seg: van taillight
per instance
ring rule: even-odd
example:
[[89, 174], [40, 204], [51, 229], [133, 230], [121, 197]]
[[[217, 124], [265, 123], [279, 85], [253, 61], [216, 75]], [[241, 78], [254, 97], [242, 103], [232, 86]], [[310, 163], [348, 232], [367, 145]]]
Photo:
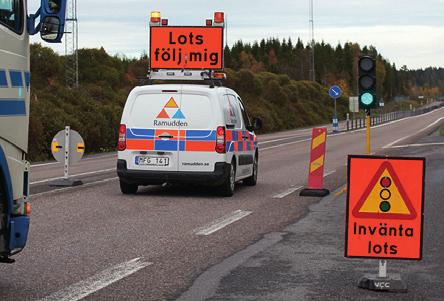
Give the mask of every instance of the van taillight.
[[217, 128], [216, 137], [216, 147], [215, 149], [217, 153], [225, 153], [226, 151], [226, 140], [225, 131], [225, 127], [220, 126], [220, 127]]
[[117, 147], [118, 151], [124, 151], [126, 148], [126, 125], [122, 124], [121, 124], [119, 128], [119, 134], [118, 143]]

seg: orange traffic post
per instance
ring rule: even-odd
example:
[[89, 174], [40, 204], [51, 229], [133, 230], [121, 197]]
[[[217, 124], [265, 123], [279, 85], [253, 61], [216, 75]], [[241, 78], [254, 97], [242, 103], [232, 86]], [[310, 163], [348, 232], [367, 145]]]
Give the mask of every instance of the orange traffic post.
[[378, 291], [407, 292], [407, 286], [398, 274], [387, 275], [386, 266], [386, 259], [422, 260], [423, 224], [423, 213], [425, 170], [425, 158], [358, 156], [350, 155], [348, 159], [347, 207], [346, 222], [345, 256], [355, 258], [369, 258], [380, 259], [380, 273], [373, 275], [365, 275], [359, 282], [359, 287]]
[[308, 183], [308, 187], [304, 189], [300, 192], [300, 196], [321, 197], [327, 196], [329, 193], [328, 189], [323, 188], [324, 168], [326, 149], [327, 132], [327, 128], [314, 128], [312, 132], [311, 152], [309, 170]]

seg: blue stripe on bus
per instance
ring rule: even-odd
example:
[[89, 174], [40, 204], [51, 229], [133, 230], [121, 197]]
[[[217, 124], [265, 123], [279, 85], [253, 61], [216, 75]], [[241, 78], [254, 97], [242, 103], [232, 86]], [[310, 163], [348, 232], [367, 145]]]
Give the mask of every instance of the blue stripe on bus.
[[26, 107], [25, 100], [23, 99], [1, 99], [0, 97], [0, 116], [13, 116], [26, 115]]
[[29, 88], [30, 86], [30, 72], [26, 72], [24, 73], [25, 75], [25, 79], [26, 87]]
[[8, 86], [7, 80], [6, 77], [6, 72], [4, 70], [0, 70], [0, 88], [7, 88]]
[[20, 71], [13, 71], [11, 70], [9, 71], [11, 80], [12, 87], [23, 87], [23, 83], [22, 72]]

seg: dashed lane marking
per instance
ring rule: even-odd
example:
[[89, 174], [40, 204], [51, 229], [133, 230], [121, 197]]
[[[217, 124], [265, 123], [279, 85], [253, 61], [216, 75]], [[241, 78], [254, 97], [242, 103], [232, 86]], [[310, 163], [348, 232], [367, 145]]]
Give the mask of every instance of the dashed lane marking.
[[202, 236], [206, 236], [210, 235], [239, 220], [251, 214], [253, 212], [249, 211], [237, 210], [225, 216], [220, 218], [205, 226], [197, 229], [193, 232], [197, 235]]
[[82, 299], [124, 278], [129, 276], [146, 267], [153, 263], [144, 261], [143, 258], [136, 258], [107, 269], [95, 275], [77, 283], [39, 300], [40, 301], [77, 301]]
[[274, 199], [280, 199], [284, 198], [289, 195], [303, 188], [303, 186], [298, 186], [300, 187], [293, 187], [279, 194], [273, 196]]
[[335, 173], [336, 171], [337, 170], [334, 170], [330, 171], [324, 174], [323, 178], [324, 176], [324, 178], [329, 176]]

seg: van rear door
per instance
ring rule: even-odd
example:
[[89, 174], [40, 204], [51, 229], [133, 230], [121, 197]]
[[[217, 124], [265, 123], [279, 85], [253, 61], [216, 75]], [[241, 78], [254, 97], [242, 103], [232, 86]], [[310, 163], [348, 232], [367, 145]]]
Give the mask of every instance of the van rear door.
[[169, 89], [167, 90], [150, 91], [137, 96], [132, 106], [127, 123], [127, 149], [131, 151], [131, 156], [128, 168], [132, 169], [164, 171], [178, 171], [180, 130], [182, 122], [182, 113], [180, 109], [180, 102], [181, 96], [180, 89]]
[[218, 104], [217, 99], [211, 100], [214, 96], [203, 92], [193, 91], [187, 91], [183, 90], [181, 101], [181, 109], [184, 123], [181, 128], [184, 135], [184, 143], [179, 154], [179, 171], [185, 171], [208, 172], [214, 171], [215, 164], [221, 155], [217, 154], [215, 150], [216, 144], [216, 132], [217, 126], [216, 122], [217, 118], [214, 105]]

